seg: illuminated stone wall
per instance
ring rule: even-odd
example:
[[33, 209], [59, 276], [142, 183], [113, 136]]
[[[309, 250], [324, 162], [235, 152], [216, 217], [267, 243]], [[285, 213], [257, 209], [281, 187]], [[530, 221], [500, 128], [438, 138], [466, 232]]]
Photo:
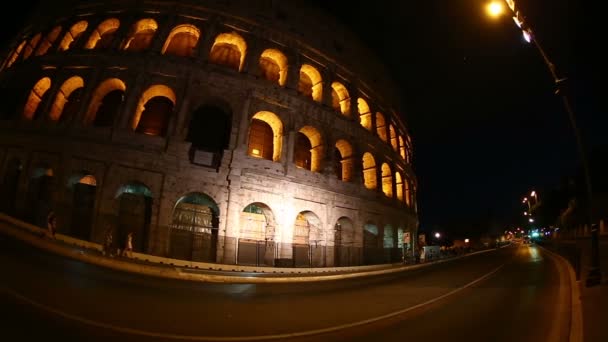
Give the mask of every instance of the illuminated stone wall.
[[[350, 35], [327, 17], [294, 1], [195, 1], [171, 2], [121, 1], [65, 6], [63, 1], [41, 11], [57, 15], [33, 20], [6, 49], [0, 75], [0, 92], [4, 106], [0, 112], [0, 152], [3, 210], [40, 225], [48, 209], [58, 213], [60, 231], [101, 243], [106, 229], [113, 229], [118, 239], [128, 230], [136, 230], [137, 249], [157, 255], [178, 257], [186, 254], [195, 259], [227, 263], [243, 263], [246, 244], [271, 241], [278, 244], [265, 259], [294, 259], [299, 251], [288, 244], [333, 247], [397, 247], [404, 231], [416, 236], [416, 178], [411, 167], [412, 145], [408, 130], [401, 118], [392, 86], [385, 76], [387, 72]], [[329, 266], [339, 263], [334, 253], [312, 254], [312, 265]], [[200, 214], [213, 212], [211, 223]], [[190, 228], [183, 226], [186, 219], [194, 220]], [[366, 238], [366, 230], [378, 236]]]

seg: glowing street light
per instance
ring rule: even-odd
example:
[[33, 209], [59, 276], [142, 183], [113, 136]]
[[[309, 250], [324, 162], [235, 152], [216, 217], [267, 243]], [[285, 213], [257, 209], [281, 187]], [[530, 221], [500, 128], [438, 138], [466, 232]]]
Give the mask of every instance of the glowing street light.
[[486, 8], [486, 9], [489, 15], [493, 17], [497, 17], [501, 15], [502, 15], [505, 10], [502, 2], [500, 1], [493, 1], [489, 3], [488, 4]]
[[441, 236], [442, 235], [438, 232], [436, 233], [435, 233], [434, 237], [435, 235], [435, 238], [439, 239]]

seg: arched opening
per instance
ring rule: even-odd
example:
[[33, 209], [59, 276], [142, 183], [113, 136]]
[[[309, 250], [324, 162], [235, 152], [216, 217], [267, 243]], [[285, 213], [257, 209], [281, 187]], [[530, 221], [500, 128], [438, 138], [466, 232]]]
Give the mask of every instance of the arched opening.
[[146, 90], [140, 99], [132, 123], [132, 129], [139, 133], [156, 136], [165, 136], [167, 132], [170, 119], [171, 119], [176, 101], [175, 93], [169, 87], [162, 85], [154, 85]]
[[231, 120], [231, 114], [216, 106], [210, 105], [204, 105], [195, 111], [192, 115], [186, 140], [192, 143], [190, 154], [190, 160], [194, 163], [209, 166], [219, 166], [224, 149], [228, 149], [232, 125]]
[[287, 59], [283, 53], [278, 50], [274, 49], [266, 49], [261, 55], [260, 59], [259, 64], [263, 77], [271, 82], [275, 82], [282, 86], [285, 85], [287, 74]]
[[217, 36], [209, 54], [209, 61], [214, 64], [222, 65], [236, 70], [241, 71], [243, 66], [244, 60], [246, 54], [247, 46], [244, 39], [238, 34], [233, 32], [231, 33], [222, 33]]
[[292, 242], [294, 267], [321, 267], [325, 266], [325, 237], [320, 220], [316, 214], [310, 211], [303, 211], [298, 214], [294, 225], [293, 238]]
[[303, 64], [300, 70], [300, 76], [298, 86], [298, 92], [306, 97], [310, 98], [317, 102], [322, 102], [322, 97], [323, 87], [321, 74], [319, 72], [316, 68], [312, 66], [307, 64]]
[[12, 216], [16, 216], [16, 202], [19, 182], [23, 167], [22, 162], [17, 158], [11, 158], [7, 163], [5, 167], [1, 186], [0, 199], [0, 211]]
[[120, 187], [115, 197], [119, 200], [117, 223], [118, 221], [118, 228], [116, 232], [114, 241], [118, 241], [119, 248], [124, 248], [128, 233], [133, 233], [132, 243], [133, 245], [133, 251], [137, 252], [146, 253], [148, 246], [149, 232], [152, 213], [152, 204], [153, 200], [152, 193], [147, 186], [139, 182], [130, 182]]
[[27, 42], [27, 41], [24, 40], [17, 46], [7, 61], [7, 65], [6, 63], [7, 68], [11, 67], [18, 58], [23, 50]]
[[372, 130], [372, 116], [370, 108], [367, 102], [362, 98], [358, 98], [357, 101], [358, 107], [359, 119], [361, 126], [371, 132]]
[[25, 48], [23, 52], [23, 60], [25, 60], [29, 58], [33, 53], [41, 39], [42, 35], [38, 33], [30, 39]]
[[406, 178], [404, 183], [405, 185], [405, 202], [407, 206], [411, 208], [412, 201], [411, 200], [411, 187], [409, 179]]
[[396, 192], [397, 198], [399, 201], [403, 201], [403, 182], [402, 177], [400, 172], [395, 172], [396, 188]]
[[320, 132], [315, 128], [311, 126], [303, 126], [297, 134], [294, 149], [294, 162], [296, 166], [302, 168], [315, 172], [320, 172], [322, 168], [322, 162], [324, 153], [323, 148], [323, 141]]
[[195, 56], [195, 51], [199, 41], [201, 34], [200, 30], [196, 26], [189, 24], [182, 24], [184, 25], [179, 25], [172, 29], [161, 51], [162, 54], [179, 56], [182, 57], [191, 57]]
[[389, 224], [388, 224], [384, 226], [383, 234], [384, 232], [383, 241], [383, 247], [386, 249], [394, 248], [395, 246], [395, 237], [393, 227]]
[[264, 111], [262, 111], [257, 113], [252, 117], [249, 129], [248, 144], [248, 155], [254, 157], [275, 161], [279, 161], [282, 147], [283, 131], [283, 126], [279, 117], [275, 113]]
[[157, 22], [153, 19], [148, 18], [146, 19], [142, 19], [135, 23], [132, 28], [130, 33], [123, 45], [123, 49], [127, 51], [136, 52], [140, 52], [149, 49], [149, 48], [158, 28]]
[[60, 121], [58, 120], [66, 121], [76, 116], [79, 109], [83, 92], [84, 83], [83, 78], [76, 76], [70, 78], [63, 83], [56, 96], [53, 104], [49, 113], [50, 120], [55, 121]]
[[40, 166], [33, 170], [29, 180], [26, 197], [26, 217], [29, 222], [35, 225], [46, 228], [47, 224], [47, 216], [53, 209], [54, 204], [53, 197], [55, 186], [54, 170], [46, 166]]
[[71, 27], [69, 31], [65, 34], [62, 40], [59, 45], [59, 51], [66, 51], [76, 45], [81, 37], [82, 37], [88, 26], [88, 23], [85, 21], [79, 21]]
[[122, 80], [115, 78], [107, 79], [100, 84], [94, 92], [83, 124], [86, 126], [92, 125], [98, 127], [109, 127], [113, 125], [114, 121], [118, 116], [123, 102], [126, 89], [126, 86]]
[[275, 231], [276, 225], [273, 212], [266, 204], [258, 202], [254, 202], [245, 207], [240, 216], [240, 231], [238, 243], [238, 259], [237, 263], [243, 265], [270, 266], [274, 266], [275, 250]]
[[86, 49], [110, 49], [114, 39], [114, 35], [118, 29], [120, 25], [120, 21], [114, 18], [110, 18], [102, 22], [95, 30], [91, 35], [88, 40], [84, 47]]
[[398, 151], [398, 142], [395, 128], [393, 124], [390, 124], [389, 127], [390, 141], [391, 145], [395, 151]]
[[380, 247], [380, 239], [378, 226], [375, 223], [369, 222], [364, 225], [363, 234], [363, 260], [365, 265], [376, 264], [381, 263], [383, 258], [383, 248]]
[[339, 180], [346, 182], [351, 182], [353, 177], [353, 150], [351, 144], [345, 140], [341, 139], [336, 142], [334, 151], [334, 155], [335, 171], [337, 176]]
[[71, 176], [68, 181], [68, 188], [72, 190], [72, 215], [71, 224], [69, 228], [69, 234], [79, 239], [86, 240], [90, 240], [93, 225], [95, 204], [97, 185], [97, 181], [94, 176], [86, 172], [82, 172]]
[[338, 82], [333, 82], [331, 86], [332, 88], [332, 105], [333, 109], [348, 117], [350, 116], [350, 104], [351, 100], [348, 91], [344, 85]]
[[392, 175], [392, 171], [390, 167], [387, 163], [383, 163], [381, 167], [382, 177], [382, 190], [386, 197], [392, 198], [393, 196], [393, 192], [392, 188], [393, 184]]
[[364, 153], [362, 160], [363, 162], [363, 178], [364, 186], [368, 189], [377, 189], [377, 181], [376, 177], [377, 177], [376, 165], [375, 160], [372, 154], [368, 152]]
[[377, 134], [380, 138], [382, 141], [387, 142], [387, 135], [386, 124], [385, 119], [383, 114], [377, 111], [376, 116], [376, 130]]
[[405, 161], [406, 159], [406, 148], [404, 142], [404, 140], [402, 136], [399, 136], [399, 152], [401, 156]]
[[52, 46], [57, 39], [60, 33], [61, 33], [62, 28], [61, 26], [57, 26], [45, 36], [45, 38], [40, 44], [35, 54], [38, 56], [45, 55]]
[[207, 195], [202, 193], [191, 193], [179, 199], [176, 204], [173, 213], [173, 217], [170, 232], [170, 239], [169, 256], [176, 259], [189, 260], [203, 262], [216, 262], [219, 220], [219, 210], [215, 201]]
[[24, 119], [28, 120], [32, 120], [39, 117], [40, 111], [40, 104], [47, 98], [46, 94], [51, 86], [51, 79], [47, 77], [44, 77], [37, 82], [31, 90], [24, 108], [23, 115]]
[[354, 225], [351, 219], [342, 216], [336, 223], [334, 227], [334, 266], [353, 266], [359, 264], [359, 250], [355, 244], [355, 232]]

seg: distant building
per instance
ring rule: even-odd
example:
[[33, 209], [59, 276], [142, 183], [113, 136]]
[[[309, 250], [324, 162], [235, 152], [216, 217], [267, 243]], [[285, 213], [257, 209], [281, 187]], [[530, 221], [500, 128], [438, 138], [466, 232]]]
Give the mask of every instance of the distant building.
[[59, 232], [101, 244], [109, 228], [119, 242], [132, 231], [134, 251], [172, 258], [233, 264], [277, 266], [341, 266], [400, 261], [404, 232], [415, 237], [418, 220], [416, 212], [417, 182], [412, 167], [412, 140], [396, 106], [400, 101], [384, 67], [346, 30], [329, 17], [299, 1], [60, 1], [44, 2], [5, 50], [0, 75], [0, 142], [1, 210], [39, 225], [49, 210], [57, 212]]

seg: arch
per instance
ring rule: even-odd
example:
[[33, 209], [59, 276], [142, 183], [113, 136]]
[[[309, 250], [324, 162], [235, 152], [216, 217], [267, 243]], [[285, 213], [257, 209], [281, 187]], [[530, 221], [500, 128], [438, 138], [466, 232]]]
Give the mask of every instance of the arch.
[[193, 57], [195, 54], [195, 50], [198, 44], [201, 34], [200, 30], [196, 26], [189, 24], [182, 24], [174, 27], [167, 38], [161, 51], [162, 54], [179, 56], [184, 57]]
[[380, 246], [380, 242], [379, 227], [374, 223], [369, 221], [364, 224], [363, 229], [363, 263], [366, 265], [379, 263], [380, 260], [382, 260], [383, 252], [383, 248], [379, 247]]
[[367, 102], [367, 101], [362, 98], [358, 98], [357, 101], [359, 117], [359, 119], [361, 126], [371, 132], [372, 130], [372, 116], [370, 108]]
[[68, 180], [68, 187], [72, 192], [71, 220], [68, 234], [77, 238], [84, 240], [90, 240], [93, 225], [95, 204], [97, 188], [97, 181], [95, 177], [86, 171], [72, 175]]
[[40, 164], [33, 168], [28, 183], [26, 197], [26, 217], [30, 223], [46, 228], [47, 224], [46, 220], [48, 215], [54, 208], [54, 203], [53, 199], [55, 190], [55, 183], [54, 170], [45, 164]]
[[300, 71], [300, 76], [298, 86], [298, 92], [303, 95], [310, 98], [316, 102], [322, 102], [323, 85], [323, 81], [321, 75], [318, 70], [314, 67], [308, 64], [302, 64]]
[[405, 240], [405, 236], [404, 232], [403, 227], [399, 226], [397, 229], [397, 247], [402, 250], [403, 250], [404, 246], [407, 249], [410, 247], [408, 246], [410, 242], [406, 242]]
[[389, 133], [390, 143], [394, 150], [394, 151], [398, 151], [398, 142], [395, 128], [393, 124], [389, 124]]
[[209, 61], [212, 63], [225, 66], [241, 72], [243, 65], [247, 49], [247, 45], [244, 39], [236, 32], [231, 32], [229, 33], [222, 33], [217, 36], [209, 54]]
[[51, 79], [48, 77], [44, 77], [39, 80], [34, 86], [31, 90], [24, 108], [23, 117], [27, 120], [33, 120], [39, 111], [39, 107], [51, 85]]
[[23, 52], [23, 60], [27, 59], [32, 55], [36, 48], [42, 37], [41, 33], [38, 33], [32, 37], [27, 44]]
[[64, 120], [69, 119], [76, 114], [79, 108], [83, 87], [84, 89], [84, 82], [82, 78], [78, 76], [73, 76], [64, 82], [57, 93], [49, 114], [50, 120], [57, 121], [60, 119]]
[[17, 60], [21, 53], [27, 42], [28, 41], [24, 40], [18, 45], [12, 53], [7, 62], [7, 68], [12, 66], [16, 60]]
[[335, 147], [334, 159], [335, 167], [335, 172], [339, 179], [345, 182], [351, 182], [353, 179], [353, 149], [351, 144], [347, 140], [341, 139], [336, 142]]
[[383, 114], [377, 111], [376, 116], [376, 132], [382, 141], [387, 142], [387, 136], [386, 123], [385, 118]]
[[318, 216], [313, 211], [301, 211], [296, 217], [293, 230], [293, 255], [295, 267], [317, 267], [324, 266], [323, 251], [325, 243], [325, 235], [322, 227], [322, 223]]
[[362, 159], [363, 165], [363, 176], [364, 186], [368, 189], [377, 189], [377, 180], [376, 163], [374, 158], [372, 154], [368, 152], [365, 152]]
[[402, 160], [406, 161], [406, 145], [405, 147], [403, 136], [399, 135], [399, 150], [400, 156], [404, 159]]
[[383, 163], [381, 167], [382, 177], [381, 175], [382, 181], [382, 190], [385, 195], [390, 198], [392, 198], [393, 194], [392, 185], [393, 187], [392, 172], [390, 167], [387, 163]]
[[395, 246], [395, 232], [392, 226], [393, 225], [388, 224], [384, 226], [383, 233], [383, 247], [386, 248], [394, 248]]
[[59, 45], [59, 51], [66, 51], [76, 44], [82, 36], [89, 24], [85, 21], [80, 21], [75, 23], [64, 36]]
[[149, 87], [142, 95], [137, 106], [132, 122], [131, 127], [134, 131], [147, 135], [164, 136], [167, 132], [169, 122], [176, 104], [176, 97], [174, 91], [166, 85], [158, 84]]
[[334, 82], [331, 84], [332, 90], [332, 106], [334, 110], [338, 111], [345, 116], [350, 117], [350, 105], [351, 100], [348, 91], [344, 85], [339, 82]]
[[404, 186], [402, 176], [400, 172], [398, 171], [396, 172], [395, 173], [396, 195], [398, 200], [401, 201], [403, 201], [403, 192]]
[[320, 172], [322, 168], [322, 161], [324, 157], [323, 139], [319, 131], [315, 128], [311, 126], [304, 126], [299, 130], [294, 148], [294, 161], [297, 166], [315, 172]]
[[405, 188], [405, 197], [404, 195], [405, 202], [408, 207], [411, 207], [412, 202], [411, 186], [409, 179], [406, 177], [404, 182]]
[[147, 241], [149, 237], [149, 232], [152, 213], [152, 206], [153, 198], [152, 193], [148, 186], [138, 181], [132, 181], [120, 186], [116, 193], [116, 198], [119, 202], [117, 216], [117, 229], [113, 234], [117, 238], [113, 241], [118, 241], [120, 248], [123, 248], [128, 234], [133, 233], [132, 244], [133, 242], [133, 251], [146, 253], [147, 249]]
[[125, 95], [126, 87], [125, 83], [121, 80], [117, 78], [109, 78], [100, 83], [93, 94], [83, 122], [85, 126], [93, 125], [101, 127], [112, 126], [114, 121], [118, 114]]
[[113, 41], [114, 35], [120, 26], [120, 21], [115, 18], [110, 18], [100, 23], [97, 27], [91, 34], [88, 41], [84, 46], [85, 49], [105, 49], [110, 48]]
[[273, 82], [277, 82], [279, 85], [284, 86], [286, 81], [287, 73], [287, 59], [284, 54], [280, 51], [275, 49], [267, 49], [262, 52], [259, 62], [259, 65], [262, 72], [262, 76], [268, 80]]
[[61, 32], [62, 28], [61, 26], [56, 26], [55, 28], [46, 35], [44, 39], [40, 44], [35, 54], [37, 56], [45, 55], [55, 42]]
[[260, 111], [253, 116], [250, 123], [248, 145], [248, 155], [254, 157], [262, 158], [279, 162], [282, 150], [283, 128], [283, 123], [277, 115], [271, 112], [265, 111]]
[[138, 21], [132, 26], [131, 31], [126, 39], [123, 44], [123, 50], [133, 52], [139, 52], [147, 50], [149, 48], [158, 28], [157, 22], [153, 19], [149, 18], [145, 18]]
[[181, 197], [176, 203], [173, 211], [172, 222], [170, 228], [170, 238], [169, 253], [170, 257], [180, 259], [207, 262], [215, 262], [216, 258], [219, 222], [219, 208], [217, 204], [211, 197], [206, 194], [198, 192], [194, 192]]
[[334, 226], [334, 266], [351, 266], [359, 264], [358, 255], [358, 248], [356, 247], [354, 223], [349, 217], [340, 217]]
[[13, 216], [16, 214], [16, 203], [19, 183], [23, 169], [23, 165], [20, 159], [13, 157], [7, 161], [4, 170], [4, 172], [0, 189], [0, 211]]
[[250, 265], [273, 266], [275, 255], [275, 244], [276, 222], [272, 211], [269, 206], [264, 203], [258, 202], [254, 202], [247, 205], [240, 214], [240, 227], [237, 263], [244, 265]]

